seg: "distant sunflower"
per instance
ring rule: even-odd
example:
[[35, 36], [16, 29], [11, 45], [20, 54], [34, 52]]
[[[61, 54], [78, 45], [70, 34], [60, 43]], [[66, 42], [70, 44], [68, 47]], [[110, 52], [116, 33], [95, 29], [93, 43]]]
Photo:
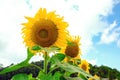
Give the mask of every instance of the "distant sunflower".
[[78, 36], [68, 36], [67, 39], [67, 45], [64, 51], [64, 52], [67, 57], [65, 58], [65, 62], [69, 62], [70, 61], [71, 63], [71, 60], [74, 64], [76, 61], [76, 59], [80, 59], [80, 53], [81, 55], [80, 46], [80, 37]]
[[89, 68], [90, 70], [89, 64], [86, 60], [82, 60], [80, 66], [79, 64], [80, 68], [81, 68], [87, 72], [88, 74], [89, 72]]
[[97, 80], [95, 79], [100, 80], [100, 77], [96, 75], [92, 76], [96, 79], [90, 78], [87, 80]]
[[64, 21], [63, 22], [63, 17], [59, 17], [61, 16], [55, 14], [55, 11], [51, 12], [47, 12], [45, 8], [41, 9], [43, 8], [40, 8], [34, 17], [34, 18], [29, 17], [25, 17], [28, 21], [27, 23], [23, 23], [24, 27], [22, 29], [23, 38], [26, 45], [26, 46], [31, 47], [37, 45], [39, 45], [43, 47], [49, 47], [54, 45], [55, 46], [61, 47], [65, 46], [66, 38], [66, 36], [68, 32], [66, 29], [68, 25], [68, 23]]
[[80, 46], [80, 42], [79, 44], [80, 40], [80, 37], [78, 36], [69, 36], [67, 40], [67, 45], [65, 51], [65, 53], [66, 55], [71, 57], [72, 58], [79, 58], [80, 54], [81, 54], [79, 46]]

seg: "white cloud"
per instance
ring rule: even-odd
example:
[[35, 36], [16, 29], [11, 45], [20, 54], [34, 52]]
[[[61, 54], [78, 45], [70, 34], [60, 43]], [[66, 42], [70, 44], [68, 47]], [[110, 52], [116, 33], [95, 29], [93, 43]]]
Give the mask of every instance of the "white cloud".
[[97, 59], [91, 59], [93, 60], [89, 60], [87, 61], [93, 65], [96, 65], [97, 63]]
[[[79, 35], [82, 37], [81, 41], [82, 45], [81, 47], [83, 53], [89, 52], [87, 51], [92, 48], [92, 37], [103, 30], [108, 26], [108, 23], [104, 21], [102, 21], [100, 15], [106, 16], [112, 13], [112, 9], [117, 0], [91, 0], [70, 0], [66, 1], [62, 0], [23, 0], [15, 1], [17, 0], [2, 0], [4, 1], [0, 1], [0, 24], [0, 45], [2, 44], [2, 46], [0, 46], [0, 48], [2, 48], [1, 52], [0, 53], [0, 63], [4, 63], [2, 64], [8, 63], [10, 63], [9, 64], [14, 62], [15, 63], [19, 62], [21, 60], [25, 59], [26, 55], [26, 53], [24, 45], [22, 43], [21, 32], [21, 28], [20, 24], [25, 21], [25, 20], [23, 16], [29, 15], [27, 16], [33, 16], [40, 7], [44, 7], [48, 9], [48, 11], [51, 11], [56, 10], [56, 14], [57, 13], [65, 17], [65, 22], [66, 20], [69, 24], [69, 28], [68, 28], [71, 34], [75, 35]], [[76, 9], [75, 7], [76, 5]], [[5, 61], [5, 63], [3, 62]], [[30, 7], [31, 6], [33, 7]]]
[[120, 37], [117, 41], [117, 45], [120, 49]]
[[8, 0], [4, 0], [3, 2], [2, 0], [2, 5], [0, 5], [0, 23], [1, 21], [0, 26], [1, 24], [0, 29], [0, 62], [2, 65], [3, 63], [5, 67], [6, 66], [9, 65], [13, 63], [17, 63], [25, 59], [26, 55], [26, 50], [23, 44], [22, 45], [21, 30], [21, 25], [20, 25], [24, 19], [23, 18], [23, 17], [26, 13], [29, 14], [28, 11], [29, 13], [28, 9], [29, 10], [25, 4], [26, 4], [23, 0], [19, 1], [14, 0], [10, 1]]
[[119, 45], [119, 41], [120, 31], [120, 27], [117, 27], [117, 22], [115, 21], [111, 24], [110, 25], [110, 26], [103, 31], [101, 37], [101, 39], [99, 43], [101, 44], [106, 43], [104, 44], [108, 44], [112, 42], [117, 42], [118, 46]]

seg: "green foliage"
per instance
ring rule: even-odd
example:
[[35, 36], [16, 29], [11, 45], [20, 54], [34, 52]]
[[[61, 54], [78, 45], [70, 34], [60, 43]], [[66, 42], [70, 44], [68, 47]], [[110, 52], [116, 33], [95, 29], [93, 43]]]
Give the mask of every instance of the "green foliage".
[[42, 80], [55, 80], [52, 75], [53, 74], [46, 74], [40, 71], [40, 72], [38, 76], [39, 79]]
[[55, 80], [60, 80], [60, 79], [62, 75], [60, 72], [56, 72], [54, 75]]
[[29, 65], [28, 61], [30, 60], [33, 55], [34, 54], [30, 52], [29, 48], [28, 47], [27, 52], [28, 56], [27, 57], [25, 60], [20, 63], [16, 65], [11, 66], [7, 68], [6, 68], [0, 72], [0, 74], [2, 74], [10, 72], [21, 68]]
[[53, 76], [50, 72], [50, 74], [46, 74], [40, 71], [39, 75], [38, 76], [39, 79], [42, 80], [60, 80], [60, 79], [63, 74], [59, 73], [61, 72], [56, 72]]
[[11, 80], [28, 80], [29, 78], [27, 74], [17, 74], [11, 78], [13, 79]]
[[[30, 65], [28, 66], [26, 66], [15, 71], [10, 72], [2, 75], [0, 75], [0, 80], [10, 80], [11, 79], [13, 75], [22, 73], [29, 74], [31, 73], [34, 78], [38, 76], [39, 70], [39, 69], [34, 66]], [[101, 73], [97, 73], [99, 72], [98, 71], [100, 67], [96, 66], [92, 66], [91, 64], [90, 72], [92, 75], [96, 74], [100, 76], [102, 78], [106, 78], [102, 76], [107, 75], [109, 75], [105, 73], [101, 75]], [[53, 71], [52, 70], [52, 75], [58, 74], [62, 76], [58, 77], [61, 79], [59, 80], [66, 80], [64, 75], [63, 77], [64, 72], [65, 74], [65, 70], [61, 69], [63, 68], [58, 68], [56, 69]], [[112, 72], [115, 72], [112, 74], [114, 75], [110, 74], [115, 77], [113, 78], [116, 79], [120, 80], [120, 72], [116, 69], [112, 69], [111, 68]], [[44, 61], [38, 61], [36, 62], [31, 62], [33, 63], [30, 63], [38, 66], [42, 68], [43, 68], [43, 65]], [[70, 78], [68, 79], [72, 78], [76, 78], [77, 79], [75, 75], [77, 75], [73, 73], [69, 73], [68, 76], [70, 75], [72, 76], [66, 78]], [[48, 64], [48, 73], [50, 70], [49, 71], [50, 68], [50, 64]], [[104, 71], [102, 70], [104, 68], [102, 66], [102, 69], [101, 68], [102, 71], [100, 72]]]
[[64, 63], [60, 63], [60, 62], [56, 57], [52, 58], [54, 59], [56, 65], [67, 71], [72, 73], [77, 72], [78, 72], [86, 76], [91, 77], [93, 77], [91, 75], [86, 72], [82, 69], [76, 66], [74, 66], [68, 63], [62, 62]]
[[58, 53], [54, 55], [50, 58], [50, 62], [54, 64], [55, 63], [54, 59], [55, 57], [60, 61], [64, 60], [65, 56], [65, 55], [61, 53]]
[[[87, 77], [92, 77], [92, 76], [80, 68], [76, 66], [74, 66], [68, 63], [63, 62], [62, 64], [59, 60], [55, 55], [53, 59], [54, 60], [56, 65], [61, 68], [65, 70], [66, 72], [70, 72], [71, 74], [76, 72], [80, 73], [84, 75], [84, 78], [80, 76], [80, 77], [84, 79], [85, 77], [87, 80]], [[65, 77], [66, 77], [66, 76], [65, 75]]]
[[87, 80], [87, 79], [84, 75], [80, 74], [80, 76], [83, 80]]
[[96, 66], [92, 66], [90, 63], [90, 72], [92, 75], [96, 75], [95, 74], [101, 77], [102, 78], [109, 78], [109, 80], [117, 79], [120, 80], [120, 73], [117, 69], [113, 69], [107, 66], [102, 65], [102, 66], [99, 67], [95, 65]]
[[[32, 75], [34, 78], [37, 77], [38, 74], [40, 70], [38, 69], [40, 68], [35, 67], [38, 66], [42, 68], [43, 70], [43, 61], [38, 61], [40, 62], [33, 62], [31, 63], [32, 65], [26, 66], [14, 71], [9, 72], [5, 74], [1, 74], [0, 76], [0, 80], [10, 80], [12, 77], [13, 76], [16, 74], [22, 73], [29, 74], [27, 75], [31, 74], [32, 74]], [[34, 65], [32, 64], [36, 65], [37, 66], [32, 66]], [[47, 65], [49, 66], [51, 65]], [[49, 68], [50, 67], [48, 67], [48, 68]]]
[[22, 74], [17, 74], [12, 77], [12, 80], [38, 80], [34, 78], [33, 79], [32, 74], [26, 75], [28, 74], [20, 73]]
[[14, 71], [20, 68], [28, 65], [29, 64], [27, 64], [23, 61], [22, 63], [8, 67], [9, 68], [6, 68], [0, 72], [0, 74], [3, 74], [9, 72]]
[[65, 56], [65, 55], [61, 53], [58, 53], [54, 56], [58, 57], [56, 58], [60, 60], [58, 61], [60, 61], [64, 60]]

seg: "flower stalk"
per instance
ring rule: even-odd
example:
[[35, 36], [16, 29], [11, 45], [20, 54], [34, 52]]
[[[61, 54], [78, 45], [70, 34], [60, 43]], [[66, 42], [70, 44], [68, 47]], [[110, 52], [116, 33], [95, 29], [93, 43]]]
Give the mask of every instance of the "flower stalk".
[[47, 60], [48, 54], [45, 50], [44, 55], [44, 73], [47, 74], [47, 69], [48, 61]]

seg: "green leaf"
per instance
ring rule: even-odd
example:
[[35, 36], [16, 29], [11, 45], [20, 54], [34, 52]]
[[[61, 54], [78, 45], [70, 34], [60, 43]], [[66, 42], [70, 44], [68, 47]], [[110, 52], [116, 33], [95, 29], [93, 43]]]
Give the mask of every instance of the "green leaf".
[[86, 76], [93, 77], [91, 75], [87, 73], [83, 70], [80, 68], [76, 66], [71, 65], [67, 63], [66, 63], [59, 64], [60, 67], [67, 71], [74, 73], [74, 72], [78, 72]]
[[29, 74], [28, 76], [28, 80], [36, 80], [36, 79], [32, 77], [32, 74]]
[[41, 71], [40, 70], [38, 77], [40, 80], [55, 80], [55, 78], [51, 75], [53, 74], [46, 74]]
[[69, 77], [65, 76], [63, 77], [67, 80], [83, 80], [85, 79], [81, 79], [80, 77]]
[[53, 77], [54, 77], [55, 80], [60, 80], [60, 77], [63, 75], [59, 72], [56, 72]]
[[82, 74], [80, 74], [80, 78], [82, 78], [82, 80], [89, 80]]
[[28, 75], [26, 74], [17, 74], [13, 76], [11, 80], [29, 80]]
[[63, 53], [58, 53], [55, 55], [60, 61], [64, 60], [65, 56]]
[[26, 61], [26, 64], [34, 55], [35, 54], [31, 52], [29, 48], [27, 48], [27, 57], [25, 61]]
[[58, 53], [54, 55], [53, 55], [50, 60], [50, 62], [55, 63], [54, 57], [55, 58], [56, 58], [60, 61], [64, 60], [65, 56], [63, 53]]
[[31, 56], [32, 58], [34, 54], [29, 50], [29, 47], [27, 50], [27, 58], [23, 61], [22, 62], [15, 65], [13, 65], [4, 69], [0, 72], [0, 74], [8, 73], [9, 72], [14, 71], [21, 68], [29, 65], [28, 61], [31, 59]]
[[28, 65], [27, 62], [26, 64], [24, 60], [23, 62], [19, 63], [19, 64], [8, 67], [4, 69], [0, 72], [0, 74], [8, 73], [9, 72], [14, 71], [18, 69]]
[[33, 46], [32, 49], [33, 50], [37, 51], [42, 49], [42, 47], [37, 45], [38, 46]]
[[60, 80], [68, 80], [63, 76], [62, 77], [61, 75]]
[[92, 77], [92, 76], [79, 67], [71, 65], [68, 63], [62, 63], [55, 57], [52, 59], [54, 60], [56, 65], [59, 67], [60, 67], [66, 71], [73, 73], [77, 72], [83, 74], [85, 76]]

